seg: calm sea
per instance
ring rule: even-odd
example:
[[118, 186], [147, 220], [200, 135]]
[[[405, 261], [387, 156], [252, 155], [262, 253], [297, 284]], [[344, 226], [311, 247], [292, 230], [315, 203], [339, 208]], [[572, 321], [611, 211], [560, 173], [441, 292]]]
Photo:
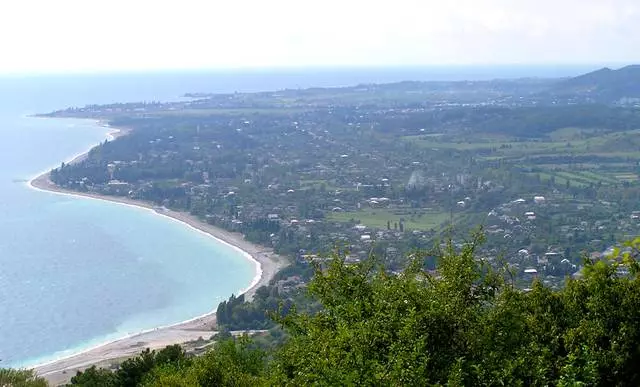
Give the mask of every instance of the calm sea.
[[54, 359], [117, 337], [162, 325], [179, 322], [208, 312], [216, 307], [218, 302], [248, 285], [253, 278], [253, 265], [232, 249], [177, 223], [146, 211], [105, 202], [39, 192], [28, 188], [24, 181], [105, 139], [105, 129], [87, 121], [27, 118], [29, 114], [67, 107], [98, 103], [165, 100], [176, 100], [185, 92], [217, 92], [254, 91], [317, 86], [325, 87], [408, 80], [452, 80], [539, 76], [544, 77], [575, 75], [599, 66], [565, 67], [541, 67], [478, 67], [383, 69], [360, 69], [258, 70], [246, 72], [209, 72], [130, 74], [101, 74], [69, 76], [0, 77], [0, 248], [0, 366], [23, 366]]

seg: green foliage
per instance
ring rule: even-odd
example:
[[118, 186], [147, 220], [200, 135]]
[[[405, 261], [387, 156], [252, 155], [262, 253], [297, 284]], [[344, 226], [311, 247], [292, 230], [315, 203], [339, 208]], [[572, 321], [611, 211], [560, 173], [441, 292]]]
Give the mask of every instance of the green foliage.
[[273, 323], [268, 317], [268, 313], [277, 310], [281, 300], [279, 296], [277, 287], [273, 286], [261, 286], [256, 292], [253, 302], [245, 302], [244, 294], [237, 297], [233, 295], [227, 300], [219, 304], [216, 314], [218, 325], [229, 330], [244, 330], [267, 329], [273, 327]]
[[184, 350], [178, 345], [170, 345], [159, 351], [144, 350], [141, 354], [135, 357], [124, 361], [116, 372], [112, 372], [104, 369], [98, 369], [94, 366], [82, 372], [79, 371], [71, 380], [70, 385], [87, 386], [120, 386], [124, 387], [140, 385], [147, 375], [154, 369], [171, 367], [173, 369], [178, 369], [189, 365], [190, 361], [186, 356]]
[[42, 378], [35, 375], [34, 371], [28, 370], [0, 369], [0, 386], [15, 387], [46, 387], [47, 385], [46, 381]]
[[217, 342], [213, 349], [201, 357], [195, 359], [189, 367], [177, 371], [172, 367], [159, 367], [150, 374], [144, 384], [146, 386], [244, 386], [248, 387], [263, 384], [262, 376], [265, 371], [264, 353], [252, 347], [250, 340], [244, 336], [238, 339], [231, 338]]
[[416, 256], [411, 266], [401, 275], [390, 275], [370, 262], [348, 267], [338, 256], [325, 268], [319, 267], [309, 289], [322, 303], [324, 310], [314, 315], [290, 314], [281, 320], [292, 339], [278, 352], [272, 366], [272, 383], [278, 385], [440, 385], [638, 385], [640, 375], [635, 366], [640, 359], [640, 284], [633, 268], [628, 275], [620, 268], [636, 266], [633, 252], [619, 254], [616, 264], [586, 262], [583, 279], [569, 280], [564, 290], [553, 291], [536, 282], [530, 292], [521, 292], [504, 280], [506, 272], [493, 270], [473, 256], [480, 239], [476, 239], [457, 253], [451, 245], [441, 253], [437, 277], [420, 270], [423, 257]]
[[317, 267], [316, 275], [309, 286], [310, 292], [319, 299], [324, 309], [315, 315], [291, 314], [280, 320], [292, 338], [279, 353], [274, 365], [274, 376], [277, 384], [326, 384], [330, 385], [351, 384], [373, 385], [382, 384], [416, 384], [446, 382], [453, 369], [470, 350], [472, 328], [476, 325], [484, 302], [495, 292], [496, 277], [486, 269], [482, 275], [483, 264], [474, 261], [473, 252], [479, 240], [475, 240], [458, 255], [451, 245], [441, 254], [440, 279], [422, 271], [423, 255], [416, 255], [412, 265], [400, 275], [390, 275], [372, 261], [357, 265], [346, 265], [341, 257], [336, 256], [326, 268]]
[[82, 372], [78, 372], [76, 376], [72, 377], [70, 383], [72, 385], [77, 385], [87, 387], [114, 387], [119, 385], [118, 380], [115, 374], [109, 370], [97, 368], [96, 366], [93, 366]]
[[[640, 286], [638, 257], [640, 238], [627, 242], [605, 261], [585, 261], [581, 278], [568, 280], [563, 290], [552, 290], [536, 280], [528, 292], [516, 289], [506, 269], [495, 269], [477, 257], [476, 250], [484, 238], [479, 235], [459, 249], [451, 243], [427, 254], [413, 253], [408, 267], [401, 274], [391, 274], [373, 259], [357, 264], [346, 264], [344, 256], [336, 253], [331, 260], [314, 264], [315, 275], [308, 285], [310, 296], [322, 306], [321, 310], [300, 312], [293, 308], [284, 313], [275, 312], [271, 315], [284, 329], [267, 340], [287, 338], [283, 344], [273, 348], [261, 338], [255, 342], [246, 337], [220, 336], [212, 350], [199, 357], [188, 359], [178, 345], [156, 352], [147, 350], [137, 357], [124, 362], [115, 373], [93, 367], [75, 376], [70, 384], [86, 386], [213, 386], [310, 385], [328, 386], [339, 385], [504, 385], [515, 386], [556, 385], [560, 386], [603, 385], [631, 386], [640, 385]], [[0, 380], [31, 380], [33, 373], [3, 370]], [[438, 264], [436, 273], [424, 270], [424, 262], [436, 256]], [[259, 297], [267, 297], [266, 287]], [[12, 383], [7, 385], [45, 385]]]

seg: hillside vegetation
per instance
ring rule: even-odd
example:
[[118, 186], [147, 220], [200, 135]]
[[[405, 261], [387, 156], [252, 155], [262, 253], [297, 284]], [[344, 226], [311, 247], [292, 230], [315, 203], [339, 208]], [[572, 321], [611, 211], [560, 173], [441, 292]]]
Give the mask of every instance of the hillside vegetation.
[[601, 103], [614, 103], [626, 98], [640, 98], [640, 65], [631, 65], [615, 70], [605, 68], [560, 82], [553, 87], [551, 91], [553, 95], [564, 96], [586, 96], [589, 100]]
[[[625, 250], [606, 261], [586, 262], [581, 278], [568, 280], [563, 290], [553, 291], [535, 280], [530, 291], [517, 290], [511, 282], [508, 269], [495, 270], [474, 256], [480, 236], [458, 250], [450, 244], [440, 250], [411, 256], [411, 263], [402, 274], [388, 274], [372, 260], [349, 266], [340, 255], [315, 267], [315, 274], [308, 287], [309, 294], [323, 306], [316, 313], [297, 313], [294, 308], [284, 317], [275, 318], [288, 337], [283, 344], [268, 350], [247, 338], [221, 338], [212, 350], [200, 357], [189, 358], [175, 345], [159, 352], [146, 351], [138, 357], [127, 361], [115, 372], [92, 368], [75, 376], [70, 384], [86, 386], [157, 386], [364, 385], [561, 385], [639, 385], [640, 372], [636, 366], [640, 360], [640, 294], [639, 265], [635, 258], [640, 244], [640, 238], [627, 244]], [[423, 271], [424, 258], [438, 256], [438, 272]]]

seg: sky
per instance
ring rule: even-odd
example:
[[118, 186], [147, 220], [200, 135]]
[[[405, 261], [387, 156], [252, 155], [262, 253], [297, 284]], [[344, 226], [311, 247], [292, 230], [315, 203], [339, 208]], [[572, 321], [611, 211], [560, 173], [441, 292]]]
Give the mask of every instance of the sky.
[[325, 0], [102, 0], [21, 0], [1, 2], [0, 8], [0, 73], [43, 73], [183, 69], [220, 69], [322, 66], [399, 66], [446, 65], [640, 63], [640, 1], [636, 0]]

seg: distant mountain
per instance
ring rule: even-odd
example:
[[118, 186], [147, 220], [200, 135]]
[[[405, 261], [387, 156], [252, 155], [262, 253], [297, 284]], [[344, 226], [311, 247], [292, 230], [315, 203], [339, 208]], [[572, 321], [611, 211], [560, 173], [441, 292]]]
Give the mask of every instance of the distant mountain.
[[636, 102], [640, 101], [640, 65], [631, 65], [615, 70], [605, 68], [579, 76], [562, 81], [556, 84], [549, 92], [552, 96], [574, 99], [581, 102], [614, 103], [623, 103]]

